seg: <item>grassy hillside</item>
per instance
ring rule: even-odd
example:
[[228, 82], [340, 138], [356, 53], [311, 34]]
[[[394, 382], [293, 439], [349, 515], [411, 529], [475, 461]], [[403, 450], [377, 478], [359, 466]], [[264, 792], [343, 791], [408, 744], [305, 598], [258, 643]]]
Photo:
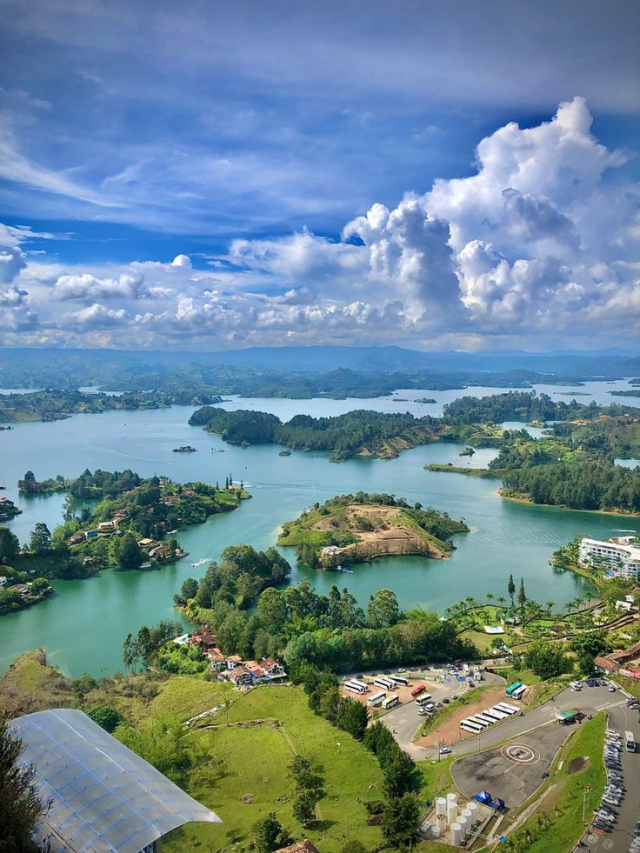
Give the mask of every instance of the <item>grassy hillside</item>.
[[[336, 729], [310, 711], [301, 688], [269, 686], [252, 691], [234, 701], [228, 713], [229, 725], [222, 718], [220, 727], [194, 733], [193, 737], [204, 739], [211, 753], [225, 760], [215, 781], [201, 780], [195, 773], [188, 787], [189, 793], [214, 810], [223, 820], [223, 826], [193, 825], [176, 831], [165, 839], [164, 849], [172, 853], [200, 850], [225, 850], [237, 844], [244, 848], [251, 841], [253, 824], [272, 810], [284, 825], [295, 838], [307, 837], [325, 853], [341, 850], [349, 833], [371, 850], [382, 842], [380, 829], [367, 825], [368, 814], [362, 802], [381, 797], [382, 774], [374, 756], [347, 734]], [[287, 766], [295, 752], [311, 759], [324, 777], [325, 796], [318, 805], [318, 820], [304, 831], [292, 816], [293, 786], [287, 772]]]

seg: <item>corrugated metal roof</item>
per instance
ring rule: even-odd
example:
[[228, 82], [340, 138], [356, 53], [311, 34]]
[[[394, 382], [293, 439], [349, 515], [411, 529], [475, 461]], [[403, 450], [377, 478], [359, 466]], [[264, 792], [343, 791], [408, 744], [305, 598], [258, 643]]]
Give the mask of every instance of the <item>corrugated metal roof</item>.
[[22, 762], [34, 765], [42, 798], [53, 802], [41, 828], [41, 835], [50, 839], [52, 852], [69, 851], [76, 853], [136, 853], [173, 829], [190, 822], [221, 822], [218, 817], [187, 794], [148, 763], [111, 736], [80, 710], [58, 709], [35, 713], [11, 721], [9, 730], [24, 741]]

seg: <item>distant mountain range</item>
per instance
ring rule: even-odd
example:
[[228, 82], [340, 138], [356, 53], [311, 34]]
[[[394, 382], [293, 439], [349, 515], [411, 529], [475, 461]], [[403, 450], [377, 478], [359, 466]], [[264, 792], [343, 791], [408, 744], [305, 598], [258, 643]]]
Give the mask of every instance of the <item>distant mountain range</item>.
[[212, 352], [164, 352], [109, 350], [37, 349], [0, 349], [0, 385], [6, 386], [3, 376], [12, 379], [55, 369], [78, 370], [78, 381], [98, 368], [129, 369], [135, 374], [155, 369], [177, 368], [189, 364], [240, 367], [259, 371], [321, 373], [343, 368], [364, 372], [407, 372], [439, 374], [470, 371], [503, 372], [511, 370], [525, 370], [549, 375], [588, 378], [611, 378], [640, 375], [640, 355], [612, 350], [592, 352], [560, 352], [534, 353], [522, 351], [466, 353], [462, 352], [428, 352], [412, 350], [396, 346], [373, 347], [310, 346], [306, 347], [257, 348]]

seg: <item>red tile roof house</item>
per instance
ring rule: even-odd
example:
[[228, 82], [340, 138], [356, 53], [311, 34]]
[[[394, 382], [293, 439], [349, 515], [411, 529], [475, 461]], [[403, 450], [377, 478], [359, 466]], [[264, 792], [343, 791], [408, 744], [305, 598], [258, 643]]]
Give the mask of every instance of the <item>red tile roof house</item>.
[[237, 687], [246, 686], [251, 686], [253, 682], [253, 678], [251, 672], [246, 668], [242, 666], [237, 666], [229, 676], [229, 680]]

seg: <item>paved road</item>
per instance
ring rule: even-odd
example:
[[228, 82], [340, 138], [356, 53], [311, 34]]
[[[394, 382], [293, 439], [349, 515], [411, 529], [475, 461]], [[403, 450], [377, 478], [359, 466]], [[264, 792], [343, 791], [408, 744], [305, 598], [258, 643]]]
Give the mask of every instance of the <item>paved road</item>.
[[[612, 708], [624, 706], [626, 697], [619, 691], [611, 694], [606, 687], [584, 688], [580, 693], [567, 688], [552, 700], [520, 716], [515, 716], [485, 730], [482, 734], [468, 738], [455, 744], [448, 744], [454, 755], [461, 756], [488, 749], [504, 741], [519, 737], [524, 733], [549, 722], [561, 711], [579, 707], [586, 715], [601, 710], [611, 711]], [[399, 746], [416, 760], [422, 760], [437, 757], [437, 749], [415, 746], [411, 741], [421, 719], [418, 715], [415, 702], [396, 709], [383, 717], [382, 721], [393, 731]], [[491, 675], [487, 673], [487, 683], [492, 683], [489, 679]], [[458, 689], [449, 692], [460, 692]]]
[[[583, 853], [627, 853], [634, 837], [633, 828], [636, 821], [640, 819], [640, 751], [632, 754], [623, 750], [622, 757], [622, 766], [626, 789], [626, 795], [618, 812], [618, 820], [612, 833], [601, 836], [587, 834], [584, 839], [587, 848], [575, 848]], [[610, 717], [609, 726], [623, 736], [625, 731], [631, 731], [635, 734], [636, 743], [640, 742], [640, 725], [638, 711], [630, 709], [623, 705], [608, 709]]]

